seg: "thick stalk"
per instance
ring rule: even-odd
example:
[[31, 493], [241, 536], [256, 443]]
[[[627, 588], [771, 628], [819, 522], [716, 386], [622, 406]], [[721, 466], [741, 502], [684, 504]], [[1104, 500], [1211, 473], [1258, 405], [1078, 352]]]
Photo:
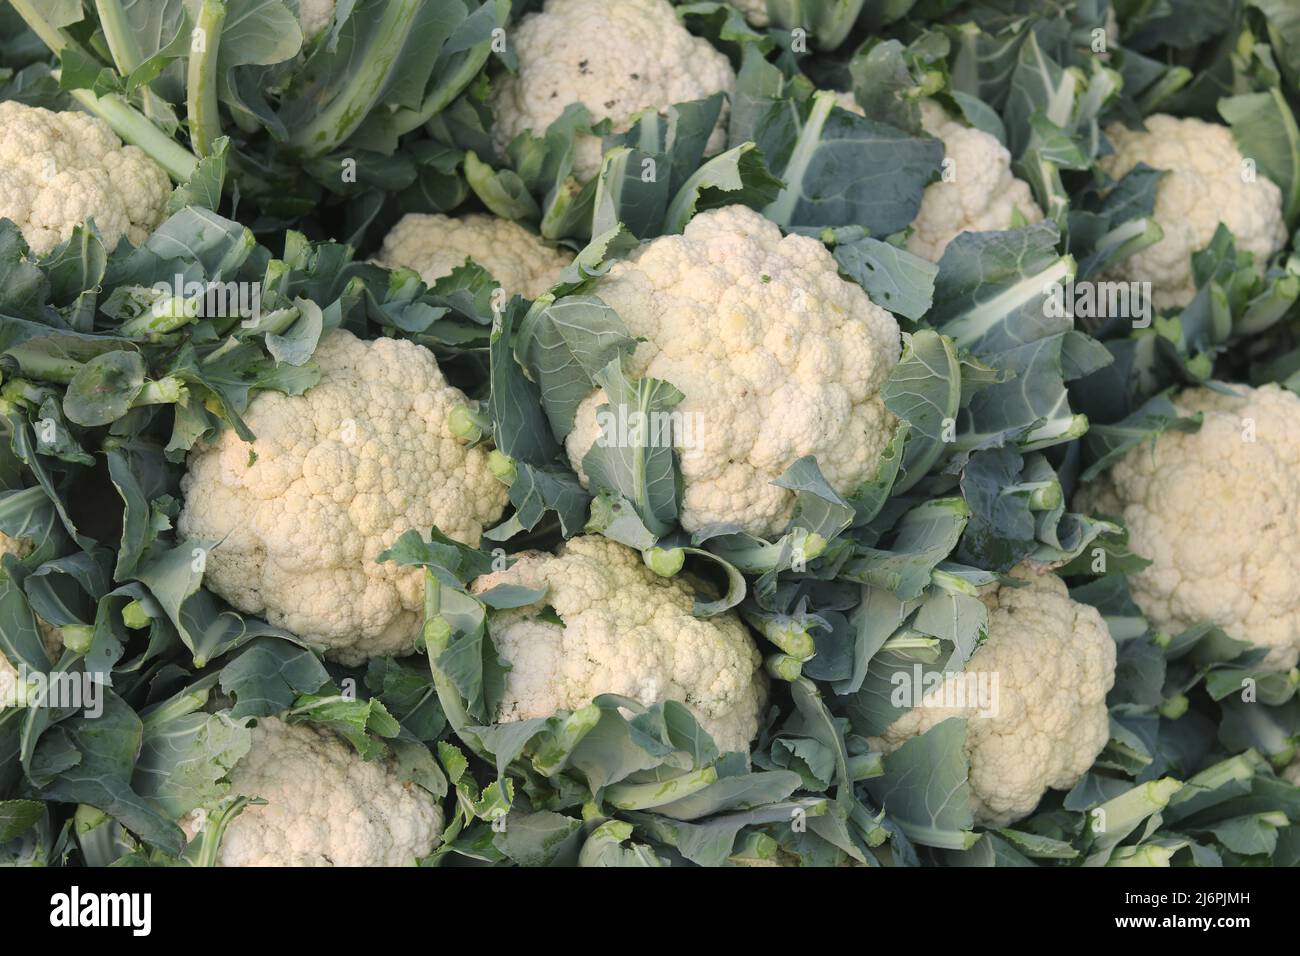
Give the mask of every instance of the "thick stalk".
[[199, 156], [210, 155], [214, 141], [222, 136], [217, 95], [217, 69], [221, 35], [227, 12], [225, 0], [203, 0], [193, 37], [187, 71], [187, 107], [192, 146]]
[[[144, 58], [135, 33], [125, 14], [120, 0], [94, 0], [100, 26], [118, 71], [125, 80], [140, 65]], [[140, 90], [146, 113], [152, 115], [156, 114], [157, 96], [146, 83]]]
[[206, 705], [210, 695], [209, 689], [205, 687], [200, 689], [191, 690], [170, 700], [164, 705], [157, 708], [142, 718], [143, 727], [147, 730], [156, 730], [164, 725], [200, 710]]
[[329, 152], [348, 138], [364, 121], [387, 87], [391, 76], [421, 9], [424, 0], [390, 0], [366, 50], [361, 68], [351, 75], [347, 83], [313, 119], [290, 136], [290, 145], [309, 156], [318, 156]]
[[207, 814], [203, 827], [188, 844], [182, 858], [186, 862], [195, 867], [212, 867], [216, 865], [221, 844], [229, 824], [248, 806], [266, 804], [263, 799], [238, 796], [229, 799], [220, 806]]
[[98, 97], [88, 89], [69, 90], [70, 95], [89, 112], [105, 121], [124, 142], [137, 146], [163, 167], [174, 181], [180, 183], [188, 181], [192, 176], [198, 161], [194, 155], [173, 140], [117, 94], [108, 94]]
[[613, 784], [605, 789], [604, 802], [618, 809], [629, 810], [642, 810], [649, 809], [688, 797], [717, 781], [717, 768], [707, 767], [666, 780], [635, 784]]

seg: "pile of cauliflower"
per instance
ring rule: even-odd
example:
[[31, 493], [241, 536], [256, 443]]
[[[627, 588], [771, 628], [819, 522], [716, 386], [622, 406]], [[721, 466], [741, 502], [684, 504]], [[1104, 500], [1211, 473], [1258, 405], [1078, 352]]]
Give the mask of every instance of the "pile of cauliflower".
[[[515, 801], [513, 809], [573, 814], [590, 835], [600, 815], [628, 810], [605, 787], [666, 788], [678, 805], [653, 838], [693, 860], [683, 843], [704, 838], [714, 809], [692, 816], [698, 805], [750, 811], [731, 788], [780, 789], [774, 780], [798, 777], [774, 802], [798, 815], [815, 803], [809, 793], [839, 790], [837, 810], [863, 791], [856, 787], [947, 720], [965, 725], [963, 750], [944, 769], [964, 767], [970, 821], [988, 831], [1033, 818], [1050, 791], [1107, 792], [1119, 783], [1110, 743], [1114, 701], [1127, 692], [1122, 652], [1169, 647], [1168, 638], [1207, 623], [1253, 650], [1231, 664], [1290, 687], [1300, 685], [1300, 395], [1278, 384], [1209, 381], [1185, 375], [1167, 393], [1178, 415], [1197, 423], [1173, 428], [1123, 451], [1096, 478], [1080, 479], [1071, 504], [1080, 528], [1105, 529], [1090, 556], [1105, 555], [1115, 528], [1083, 517], [1111, 519], [1146, 563], [1124, 580], [1149, 632], [1124, 645], [1100, 610], [1071, 596], [1086, 549], [1058, 561], [1037, 558], [1048, 546], [1061, 510], [1040, 509], [1034, 497], [1033, 558], [982, 562], [980, 546], [953, 530], [946, 552], [928, 562], [934, 542], [900, 517], [926, 498], [969, 493], [972, 455], [1039, 448], [1024, 436], [1034, 431], [987, 433], [994, 438], [952, 457], [949, 472], [912, 467], [916, 444], [890, 444], [915, 417], [904, 406], [938, 405], [931, 391], [898, 372], [908, 330], [927, 329], [941, 309], [897, 319], [886, 283], [903, 275], [937, 291], [956, 272], [987, 277], [985, 260], [967, 261], [968, 239], [953, 245], [960, 235], [1003, 232], [1047, 219], [1061, 210], [1046, 181], [1071, 188], [1087, 179], [1086, 199], [1106, 198], [1128, 173], [1150, 167], [1160, 173], [1151, 216], [1161, 237], [1084, 278], [1148, 283], [1161, 316], [1149, 339], [1136, 336], [1110, 348], [1123, 361], [1123, 348], [1151, 346], [1161, 356], [1211, 323], [1225, 327], [1205, 355], [1219, 347], [1233, 360], [1214, 370], [1250, 368], [1238, 378], [1263, 381], [1265, 349], [1242, 345], [1251, 319], [1276, 308], [1281, 329], [1295, 323], [1295, 304], [1278, 281], [1274, 302], [1235, 286], [1209, 297], [1193, 258], [1226, 226], [1241, 259], [1222, 266], [1244, 268], [1249, 260], [1264, 277], [1295, 280], [1295, 185], [1257, 171], [1257, 157], [1244, 155], [1232, 125], [1159, 113], [1138, 120], [1130, 99], [1087, 115], [1094, 133], [1104, 116], [1104, 136], [1093, 136], [1093, 160], [1030, 167], [991, 132], [951, 77], [956, 60], [931, 72], [938, 83], [893, 76], [904, 95], [917, 95], [921, 130], [876, 130], [882, 138], [929, 136], [943, 145], [942, 174], [904, 197], [917, 214], [893, 234], [853, 241], [901, 264], [901, 271], [859, 281], [842, 255], [844, 234], [860, 236], [868, 216], [809, 172], [848, 161], [835, 150], [860, 143], [828, 139], [869, 125], [837, 113], [822, 142], [793, 134], [783, 140], [780, 123], [796, 125], [815, 84], [845, 85], [849, 76], [866, 99], [877, 94], [846, 46], [823, 63], [805, 59], [815, 22], [847, 17], [843, 34], [871, 54], [878, 40], [901, 37], [902, 11], [858, 14], [854, 5], [733, 0], [721, 13], [715, 5], [639, 0], [546, 0], [488, 5], [438, 53], [436, 82], [456, 87], [443, 102], [392, 73], [424, 49], [413, 50], [403, 30], [423, 39], [437, 30], [437, 3], [392, 5], [376, 34], [358, 39], [352, 5], [337, 0], [288, 0], [264, 14], [303, 39], [273, 68], [269, 103], [296, 84], [310, 86], [340, 48], [382, 52], [356, 74], [385, 89], [356, 89], [344, 83], [337, 155], [368, 152], [385, 138], [402, 145], [394, 157], [379, 157], [396, 180], [416, 166], [412, 144], [440, 150], [436, 175], [447, 175], [467, 200], [447, 201], [441, 193], [413, 198], [418, 189], [381, 196], [384, 188], [365, 182], [338, 208], [332, 198], [303, 230], [329, 233], [338, 222], [371, 216], [357, 233], [366, 264], [347, 263], [306, 371], [319, 373], [298, 395], [251, 380], [275, 362], [260, 351], [257, 368], [245, 372], [254, 394], [242, 416], [248, 429], [207, 432], [168, 474], [169, 482], [150, 481], [149, 528], [112, 529], [118, 540], [92, 541], [59, 511], [86, 564], [43, 569], [53, 600], [65, 598], [63, 575], [88, 592], [105, 583], [81, 649], [77, 625], [35, 620], [48, 658], [76, 671], [134, 660], [124, 648], [148, 627], [148, 652], [126, 668], [143, 671], [114, 687], [132, 708], [182, 671], [167, 655], [192, 654], [184, 674], [207, 667], [190, 634], [181, 634], [191, 593], [166, 594], [154, 541], [189, 550], [195, 561], [187, 581], [218, 598], [221, 626], [248, 627], [235, 640], [220, 636], [224, 666], [260, 658], [234, 656], [261, 640], [263, 649], [285, 636], [289, 650], [321, 679], [316, 687], [347, 687], [339, 700], [352, 704], [356, 682], [384, 677], [383, 667], [433, 699], [448, 728], [422, 759], [436, 755], [453, 778], [459, 760], [445, 742], [461, 743], [490, 765], [496, 738], [459, 720], [472, 710], [479, 723], [517, 725], [496, 731], [528, 753], [519, 723], [538, 719], [558, 739], [574, 729], [543, 719], [580, 710], [604, 694], [625, 698], [617, 702], [628, 717], [636, 704], [676, 701], [686, 707], [723, 755], [692, 774], [698, 789], [681, 798], [668, 762], [629, 765], [606, 786], [545, 801], [548, 772], [567, 773], [573, 766], [496, 767], [498, 794]], [[0, 265], [18, 297], [0, 295], [0, 417], [18, 429], [59, 418], [56, 391], [110, 393], [121, 383], [84, 376], [76, 344], [105, 340], [122, 367], [164, 350], [184, 389], [179, 404], [189, 407], [198, 395], [216, 412], [203, 361], [188, 362], [210, 344], [218, 358], [267, 343], [266, 354], [279, 355], [264, 329], [250, 333], [209, 316], [141, 332], [136, 321], [122, 321], [140, 290], [117, 280], [152, 257], [171, 267], [166, 248], [187, 241], [181, 230], [139, 249], [173, 210], [189, 203], [216, 217], [239, 214], [231, 192], [211, 189], [215, 171], [244, 182], [251, 166], [239, 138], [268, 134], [249, 116], [226, 114], [240, 97], [223, 60], [219, 94], [153, 100], [159, 89], [132, 83], [93, 91], [66, 82], [57, 111], [0, 100], [0, 215], [22, 235]], [[295, 706], [268, 701], [279, 691], [221, 674], [221, 708], [275, 715], [229, 720], [248, 748], [214, 784], [221, 794], [177, 821], [187, 841], [200, 846], [210, 825], [224, 827], [215, 862], [222, 866], [405, 866], [440, 861], [441, 845], [458, 852], [482, 836], [491, 786], [477, 765], [444, 799], [416, 780], [428, 784], [442, 772], [401, 760], [398, 743], [366, 760], [352, 744], [356, 736], [305, 720], [301, 697]], [[628, 197], [639, 200], [634, 171], [622, 181], [601, 180], [603, 137], [633, 130], [634, 119], [675, 105], [719, 96], [724, 105], [713, 128], [681, 136], [717, 157], [732, 133], [730, 157], [749, 150], [747, 164], [765, 152], [770, 168], [807, 191], [808, 206], [857, 210], [833, 222], [775, 223], [749, 168], [713, 163], [702, 183], [673, 168], [671, 201], [659, 196], [654, 228], [600, 231]], [[626, 446], [609, 448], [611, 398], [592, 358], [608, 371], [605, 338], [626, 344], [620, 367], [629, 380], [659, 380], [681, 393], [673, 408], [672, 491], [678, 510], [657, 537], [637, 513], [647, 474]], [[831, 695], [828, 675], [853, 673], [855, 694], [872, 694], [862, 675], [881, 648], [934, 647], [920, 620], [925, 601], [943, 586], [955, 617], [943, 625], [970, 638], [970, 660], [954, 659], [941, 684], [865, 731], [857, 725], [851, 696]], [[63, 403], [55, 439], [42, 435], [33, 451], [16, 433], [0, 435], [14, 449], [7, 459], [38, 472], [33, 463], [48, 460], [50, 472], [23, 484], [74, 488], [79, 458], [56, 446], [64, 437], [101, 457], [117, 443], [154, 442], [179, 414], [161, 399], [134, 401], [146, 392], [143, 378], [110, 428], [86, 424]], [[469, 263], [482, 268], [527, 323], [553, 303], [556, 288], [591, 297], [609, 309], [551, 318], [563, 341], [546, 358], [571, 375], [547, 394], [555, 370], [516, 360], [493, 294], [492, 314], [463, 316], [437, 286]], [[183, 184], [174, 163], [160, 164], [132, 142], [150, 145], [149, 135], [134, 135], [111, 105], [149, 104], [141, 120], [197, 164], [181, 145], [186, 131], [198, 149], [205, 104], [214, 128], [206, 131], [231, 137], [228, 169], [202, 164], [196, 183]], [[996, 327], [1011, 346], [1042, 347], [1024, 302], [986, 295], [990, 282], [957, 291], [971, 299], [972, 326]], [[531, 191], [559, 166], [549, 199], [572, 198], [571, 223], [535, 204], [496, 202], [477, 191], [471, 149], [494, 156], [496, 184]], [[428, 321], [479, 323], [446, 354], [420, 342], [444, 341], [376, 315], [415, 288]], [[1104, 348], [1084, 336], [1061, 335], [1052, 369], [1060, 402], [1068, 397], [1061, 378], [1088, 388], [1087, 366], [1102, 364]], [[217, 273], [233, 265], [242, 278], [265, 269], [297, 294], [321, 276], [302, 281], [296, 264], [270, 260], [259, 233], [256, 255], [234, 242]], [[944, 378], [951, 407], [971, 416], [970, 395], [1017, 377], [986, 368], [964, 351], [955, 359], [964, 378]], [[857, 838], [887, 830], [912, 836], [893, 808], [864, 806], [828, 821]], [[528, 136], [539, 137], [576, 105], [590, 118], [568, 157], [530, 149]], [[1088, 259], [1091, 206], [1058, 215], [1060, 261]], [[95, 248], [64, 260], [60, 251], [79, 227], [91, 225], [111, 254], [108, 264], [69, 295], [64, 276], [102, 264]], [[798, 656], [753, 623], [785, 605], [787, 619], [807, 623], [808, 655]], [[554, 430], [536, 443], [545, 461], [512, 460], [501, 432], [521, 420]], [[0, 653], [0, 718], [30, 718], [16, 663]], [[123, 39], [73, 19], [50, 33], [110, 51], [120, 69]], [[273, 191], [276, 177], [314, 165], [274, 133], [264, 172]], [[801, 860], [793, 841], [735, 852], [735, 863], [763, 868]], [[782, 484], [796, 463], [812, 462], [844, 505], [819, 488], [810, 496]], [[1078, 441], [1049, 460], [1064, 485], [1097, 450]], [[48, 549], [0, 532], [0, 556], [26, 561], [25, 575]], [[1281, 780], [1300, 786], [1294, 734], [1269, 754]], [[716, 583], [701, 571], [726, 554], [734, 599], [724, 611]], [[151, 747], [165, 750], [146, 709], [134, 742], [136, 765]], [[636, 144], [686, 165], [674, 154], [680, 116], [664, 117], [661, 145]], [[1121, 31], [1115, 9], [1093, 16], [1096, 34], [1117, 45]], [[1152, 748], [1153, 764], [1172, 773], [1201, 758]], [[1047, 94], [1098, 92], [1075, 64], [1060, 88]], [[992, 699], [954, 703], [955, 688], [984, 680]], [[139, 552], [120, 565], [100, 559], [135, 536]], [[788, 542], [820, 540], [813, 571]], [[835, 103], [861, 118], [868, 114], [849, 91], [834, 91]], [[468, 35], [501, 23], [502, 48], [494, 31], [491, 52]], [[544, 398], [527, 418], [497, 406]], [[526, 545], [509, 533], [543, 512]], [[1176, 706], [1159, 708], [1152, 725], [1184, 719]], [[637, 805], [639, 828], [668, 803]], [[894, 592], [878, 621], [871, 590]], [[289, 633], [271, 637], [261, 624], [249, 625], [229, 607]], [[1047, 387], [1023, 375], [1023, 404]], [[24, 90], [5, 63], [3, 96]], [[489, 835], [477, 848], [488, 861], [502, 842]], [[875, 478], [894, 496], [884, 503], [871, 501]], [[1018, 508], [1025, 485], [997, 490]], [[297, 676], [256, 674], [258, 680], [281, 679], [298, 694]], [[1007, 96], [1023, 97], [1023, 61]], [[481, 209], [524, 209], [518, 222]], [[1224, 733], [1203, 750], [1216, 754], [1231, 745]], [[884, 621], [881, 643], [870, 646], [867, 632]], [[220, 201], [203, 208], [193, 196], [211, 191]], [[199, 4], [207, 16], [227, 13], [225, 4]], [[227, 820], [231, 797], [249, 804]], [[1025, 833], [1026, 842], [1053, 841], [1046, 832]], [[916, 576], [916, 589], [904, 600], [903, 579]], [[1238, 85], [1256, 82], [1234, 63]], [[945, 23], [945, 29], [976, 30], [975, 23]], [[761, 826], [777, 830], [785, 820], [764, 817]], [[970, 534], [976, 510], [973, 494], [967, 502]], [[688, 219], [659, 213], [703, 209]], [[1109, 49], [1094, 50], [1101, 63], [1112, 63]], [[114, 471], [109, 485], [130, 496]], [[207, 270], [208, 248], [192, 253]], [[565, 539], [551, 525], [558, 511]], [[1185, 813], [1181, 821], [1195, 835], [1198, 829]], [[369, 229], [379, 223], [387, 233], [378, 239]], [[781, 103], [781, 111], [765, 112], [765, 104]]]

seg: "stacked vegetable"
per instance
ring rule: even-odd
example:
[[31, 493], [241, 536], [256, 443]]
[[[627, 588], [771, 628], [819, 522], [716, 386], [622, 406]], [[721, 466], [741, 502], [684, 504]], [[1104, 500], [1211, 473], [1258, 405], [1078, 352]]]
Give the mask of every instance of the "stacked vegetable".
[[898, 3], [177, 0], [147, 4], [10, 1], [0, 8], [0, 610], [0, 862], [96, 865], [1300, 865], [1300, 645], [1292, 554], [1300, 537], [1300, 130], [1300, 33], [1285, 4], [904, 0]]

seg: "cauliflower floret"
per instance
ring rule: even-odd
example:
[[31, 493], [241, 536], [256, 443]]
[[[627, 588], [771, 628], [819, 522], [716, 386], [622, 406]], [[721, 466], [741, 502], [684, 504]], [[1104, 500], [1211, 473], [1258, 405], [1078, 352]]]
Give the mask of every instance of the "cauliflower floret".
[[1300, 758], [1297, 758], [1283, 771], [1281, 775], [1284, 780], [1300, 788]]
[[1128, 529], [1131, 549], [1154, 563], [1130, 576], [1133, 597], [1153, 627], [1173, 633], [1207, 620], [1220, 626], [1229, 636], [1269, 650], [1264, 666], [1287, 671], [1300, 659], [1300, 592], [1296, 589], [1295, 552], [1300, 543], [1300, 397], [1271, 383], [1258, 389], [1233, 385], [1245, 397], [1237, 398], [1202, 387], [1183, 391], [1174, 403], [1182, 414], [1204, 413], [1202, 428], [1196, 433], [1166, 432], [1154, 444], [1137, 447], [1076, 498], [1076, 510], [1120, 516]]
[[[792, 518], [795, 493], [772, 484], [797, 458], [814, 454], [827, 481], [839, 493], [850, 493], [873, 474], [894, 424], [879, 392], [900, 355], [899, 330], [892, 315], [872, 303], [860, 287], [839, 277], [835, 260], [819, 241], [800, 235], [782, 236], [778, 226], [747, 207], [730, 206], [696, 215], [681, 235], [663, 236], [641, 246], [597, 283], [594, 293], [617, 312], [633, 336], [643, 339], [626, 365], [630, 376], [666, 379], [686, 395], [674, 409], [684, 491], [680, 522], [687, 531], [730, 521], [759, 536], [780, 532]], [[581, 461], [603, 433], [599, 406], [607, 400], [602, 389], [581, 402], [565, 446], [571, 464], [586, 483]]]
[[[400, 777], [392, 761], [366, 761], [334, 734], [321, 728], [263, 717], [251, 731], [251, 747], [230, 774], [231, 794], [266, 799], [266, 805], [249, 805], [229, 823], [218, 856], [219, 867], [267, 866], [289, 867], [410, 865], [436, 848], [443, 828], [443, 812], [431, 794]], [[188, 837], [194, 837], [201, 816], [191, 813], [181, 824]]]
[[477, 546], [483, 527], [501, 516], [508, 490], [488, 471], [487, 450], [460, 445], [448, 427], [449, 412], [466, 398], [446, 383], [431, 352], [411, 342], [394, 339], [363, 341], [340, 329], [322, 341], [315, 354], [322, 380], [300, 397], [270, 391], [259, 393], [244, 416], [258, 439], [249, 445], [231, 431], [192, 452], [181, 488], [186, 500], [177, 525], [182, 536], [219, 541], [207, 556], [205, 584], [241, 611], [266, 615], [269, 622], [327, 646], [326, 657], [353, 666], [373, 656], [409, 653], [422, 625], [421, 572], [375, 559], [405, 531], [433, 527], [458, 540]]
[[[548, 589], [544, 602], [521, 609], [495, 612], [489, 629], [500, 656], [512, 665], [497, 719], [503, 722], [550, 716], [555, 710], [580, 708], [602, 693], [619, 694], [649, 704], [669, 698], [686, 704], [722, 751], [747, 752], [766, 699], [766, 678], [761, 669], [761, 656], [739, 618], [730, 612], [705, 619], [693, 616], [693, 588], [679, 577], [663, 578], [646, 568], [638, 552], [600, 536], [579, 536], [562, 544], [556, 555], [526, 552], [507, 570], [478, 578], [473, 587], [478, 594], [503, 583]], [[562, 623], [555, 623], [539, 615], [545, 605], [553, 609]]]
[[[585, 105], [594, 120], [610, 119], [616, 132], [626, 131], [633, 115], [648, 108], [659, 110], [674, 104], [731, 91], [736, 77], [725, 55], [685, 29], [668, 0], [547, 0], [543, 12], [526, 15], [512, 34], [519, 72], [502, 76], [495, 93], [496, 143], [502, 150], [525, 129], [539, 135], [573, 103]], [[578, 140], [573, 173], [580, 180], [589, 180], [600, 170], [601, 146], [598, 137], [584, 136]], [[710, 151], [718, 151], [725, 142], [724, 113], [708, 143]]]
[[332, 22], [335, 9], [335, 0], [297, 0], [297, 11], [299, 23], [304, 39], [304, 43], [309, 43], [322, 33]]
[[[988, 635], [967, 664], [966, 673], [989, 675], [994, 704], [983, 714], [978, 707], [920, 706], [906, 713], [871, 743], [888, 753], [945, 720], [956, 717], [968, 718], [966, 748], [969, 759], [972, 808], [977, 823], [1003, 827], [1032, 813], [1046, 789], [1070, 789], [1088, 769], [1109, 739], [1109, 720], [1105, 697], [1114, 683], [1116, 647], [1097, 609], [1071, 600], [1065, 584], [1053, 574], [1038, 575], [1022, 566], [1011, 573], [1028, 584], [1024, 587], [998, 586], [982, 597], [989, 610]], [[952, 700], [953, 688], [941, 688], [925, 696], [930, 701]]]
[[109, 250], [124, 237], [138, 246], [163, 219], [172, 184], [164, 170], [136, 146], [124, 146], [104, 121], [78, 112], [55, 112], [10, 101], [0, 102], [0, 217], [14, 220], [34, 254], [43, 255], [71, 236], [74, 227], [92, 218]]
[[417, 271], [426, 283], [431, 284], [471, 259], [489, 272], [509, 295], [519, 294], [535, 299], [556, 283], [561, 272], [574, 259], [571, 252], [550, 247], [541, 238], [515, 222], [486, 214], [472, 214], [457, 218], [436, 214], [413, 214], [406, 214], [388, 233], [376, 261], [390, 268], [406, 267]]
[[939, 261], [950, 242], [963, 232], [1001, 231], [1012, 228], [1017, 212], [1026, 224], [1042, 221], [1042, 211], [1034, 200], [1029, 185], [1012, 174], [1010, 152], [991, 134], [953, 120], [936, 101], [921, 100], [922, 123], [926, 132], [942, 141], [945, 149], [944, 173], [951, 181], [940, 180], [926, 187], [906, 248], [911, 252], [933, 262]]
[[1116, 151], [1100, 160], [1101, 169], [1118, 181], [1140, 162], [1167, 173], [1157, 187], [1153, 217], [1165, 234], [1161, 240], [1107, 269], [1107, 278], [1151, 282], [1154, 305], [1161, 310], [1188, 305], [1196, 293], [1190, 255], [1206, 246], [1221, 222], [1228, 227], [1236, 238], [1238, 248], [1265, 259], [1281, 248], [1287, 239], [1280, 189], [1259, 172], [1252, 181], [1243, 181], [1243, 158], [1228, 127], [1196, 119], [1157, 114], [1146, 118], [1146, 130], [1130, 130], [1118, 122], [1105, 130]]
[[[0, 650], [0, 711], [16, 706], [19, 700], [18, 670]], [[46, 653], [51, 662], [57, 661], [63, 649], [63, 637], [61, 631], [38, 618], [37, 624]], [[21, 560], [31, 554], [34, 549], [34, 543], [28, 538], [13, 538], [0, 531], [0, 557], [11, 554]]]

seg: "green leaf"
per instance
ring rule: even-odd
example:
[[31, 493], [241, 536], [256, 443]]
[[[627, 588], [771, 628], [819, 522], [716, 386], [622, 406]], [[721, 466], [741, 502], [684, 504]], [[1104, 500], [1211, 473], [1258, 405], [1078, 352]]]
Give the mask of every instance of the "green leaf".
[[504, 541], [523, 531], [532, 530], [548, 511], [555, 511], [565, 537], [576, 533], [583, 528], [591, 496], [581, 485], [577, 477], [566, 467], [556, 466], [538, 468], [524, 462], [516, 462], [517, 474], [509, 489], [509, 499], [516, 511], [511, 517], [494, 528], [484, 532], [484, 538], [493, 541]]
[[220, 685], [223, 692], [235, 698], [235, 704], [230, 711], [231, 718], [270, 716], [286, 710], [298, 696], [319, 690], [330, 678], [317, 656], [297, 644], [271, 638], [259, 638], [241, 650], [221, 670]]
[[504, 829], [493, 837], [494, 846], [520, 866], [543, 866], [574, 865], [583, 823], [575, 818], [548, 811], [528, 813], [512, 810], [505, 820]]
[[884, 758], [885, 776], [864, 780], [864, 786], [909, 839], [926, 846], [953, 849], [969, 849], [979, 837], [972, 831], [973, 821], [970, 803], [969, 768], [965, 750], [967, 728], [965, 719], [948, 718], [920, 736], [910, 739]]
[[168, 200], [167, 213], [171, 215], [189, 206], [197, 206], [216, 211], [220, 203], [227, 169], [229, 150], [229, 139], [223, 136], [216, 140], [211, 151], [199, 161], [192, 176], [184, 183], [176, 187]]
[[540, 298], [522, 321], [514, 347], [516, 357], [540, 388], [540, 396], [556, 438], [563, 439], [571, 430], [577, 405], [595, 390], [596, 376], [611, 362], [631, 353], [636, 344], [617, 313], [594, 296], [574, 295], [555, 301]]
[[64, 412], [72, 422], [85, 426], [106, 425], [125, 415], [144, 386], [145, 374], [144, 362], [138, 353], [128, 351], [110, 351], [97, 356], [86, 363], [69, 384], [63, 403]]
[[1085, 444], [1092, 462], [1080, 476], [1082, 481], [1089, 481], [1121, 459], [1132, 449], [1145, 443], [1154, 443], [1158, 437], [1168, 431], [1194, 432], [1200, 429], [1201, 415], [1181, 416], [1168, 397], [1162, 394], [1152, 397], [1138, 409], [1120, 421], [1110, 424], [1093, 424], [1085, 438]]
[[911, 509], [901, 518], [887, 549], [862, 548], [862, 556], [846, 564], [843, 576], [848, 579], [892, 590], [901, 600], [907, 601], [919, 597], [930, 581], [933, 569], [952, 552], [965, 528], [969, 515], [968, 505], [960, 498], [938, 498], [923, 503]]
[[292, 720], [308, 722], [326, 727], [350, 742], [364, 760], [378, 759], [390, 751], [383, 738], [394, 738], [400, 733], [400, 726], [377, 697], [364, 700], [331, 693], [325, 695], [309, 694], [298, 697], [288, 715]]
[[873, 303], [908, 319], [920, 320], [930, 308], [938, 266], [889, 243], [865, 236], [851, 242], [835, 244], [834, 256], [841, 270], [865, 289]]
[[621, 844], [632, 836], [633, 826], [625, 822], [612, 820], [599, 825], [586, 839], [579, 854], [578, 865], [582, 867], [655, 867], [667, 865], [653, 851], [650, 847], [642, 844], [632, 843], [625, 847]]
[[772, 201], [778, 194], [782, 182], [769, 172], [760, 149], [754, 143], [743, 143], [708, 161], [686, 180], [671, 201], [665, 214], [661, 231], [665, 234], [681, 233], [688, 222], [699, 212], [736, 203], [758, 208]]
[[243, 720], [235, 720], [226, 714], [192, 713], [154, 725], [147, 720], [140, 753], [132, 779], [136, 792], [160, 805], [174, 820], [225, 795], [228, 787], [221, 782], [248, 752], [252, 737]]
[[1279, 187], [1282, 193], [1284, 219], [1292, 226], [1300, 215], [1300, 133], [1293, 113], [1280, 89], [1274, 88], [1267, 92], [1244, 94], [1218, 100], [1218, 111], [1232, 127], [1234, 137], [1244, 157], [1256, 161], [1260, 171]]
[[947, 453], [955, 439], [957, 414], [962, 400], [961, 367], [953, 340], [928, 329], [923, 329], [911, 335], [904, 334], [904, 350], [898, 363], [892, 370], [881, 392], [886, 408], [910, 425], [895, 486], [895, 493], [913, 486]]
[[38, 800], [0, 800], [0, 844], [17, 838], [34, 826], [45, 815], [45, 804]]
[[668, 382], [649, 378], [628, 381], [618, 360], [614, 360], [596, 375], [597, 383], [606, 391], [607, 403], [598, 407], [596, 420], [602, 432], [581, 463], [593, 488], [628, 500], [651, 533], [660, 535], [670, 531], [678, 513], [680, 498], [680, 476], [676, 465], [671, 411], [685, 396]]
[[[115, 693], [103, 689], [103, 711], [99, 716], [79, 715], [62, 722], [45, 733], [37, 746], [33, 760], [40, 763], [54, 751], [63, 767], [51, 781], [39, 789], [42, 798], [70, 803], [85, 803], [99, 808], [145, 840], [172, 855], [180, 854], [184, 842], [181, 830], [132, 787], [131, 779], [135, 760], [143, 741], [143, 726], [138, 716]], [[78, 755], [76, 762], [69, 767], [61, 754], [65, 751]]]
[[896, 128], [837, 109], [832, 94], [822, 90], [813, 96], [806, 109], [789, 101], [780, 102], [765, 119], [756, 137], [774, 172], [785, 183], [779, 194], [763, 210], [764, 214], [786, 228], [859, 225], [875, 236], [888, 236], [906, 227], [916, 216], [925, 186], [937, 176], [943, 155], [942, 143], [932, 138], [910, 134]]

